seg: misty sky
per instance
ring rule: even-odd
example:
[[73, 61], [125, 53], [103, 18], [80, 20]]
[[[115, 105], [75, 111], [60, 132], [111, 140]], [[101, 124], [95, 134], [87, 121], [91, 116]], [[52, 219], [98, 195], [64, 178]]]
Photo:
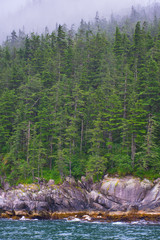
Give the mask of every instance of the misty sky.
[[4, 40], [5, 36], [9, 34], [14, 29], [17, 31], [24, 27], [26, 32], [38, 31], [42, 31], [47, 25], [51, 32], [55, 27], [56, 23], [62, 24], [65, 23], [70, 26], [72, 24], [78, 24], [82, 18], [87, 21], [93, 19], [95, 15], [96, 11], [98, 11], [99, 15], [107, 18], [111, 13], [115, 13], [123, 11], [127, 9], [133, 5], [141, 4], [142, 5], [147, 5], [150, 3], [155, 2], [155, 0], [0, 0], [0, 41]]

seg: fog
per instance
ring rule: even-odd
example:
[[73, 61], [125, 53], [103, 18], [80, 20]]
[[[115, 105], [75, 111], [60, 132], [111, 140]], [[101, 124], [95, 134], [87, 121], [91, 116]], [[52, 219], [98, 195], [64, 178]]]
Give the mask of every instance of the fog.
[[78, 25], [81, 19], [88, 21], [93, 19], [98, 10], [100, 17], [108, 18], [111, 13], [120, 13], [127, 11], [132, 5], [136, 5], [140, 3], [142, 5], [148, 5], [156, 1], [152, 0], [110, 0], [48, 0], [0, 0], [0, 42], [5, 39], [8, 34], [9, 36], [13, 29], [17, 31], [24, 28], [26, 32], [31, 32], [33, 31], [38, 32], [43, 31], [46, 26], [48, 27], [50, 31], [55, 30], [56, 23], [61, 24], [66, 23], [69, 27], [73, 24]]

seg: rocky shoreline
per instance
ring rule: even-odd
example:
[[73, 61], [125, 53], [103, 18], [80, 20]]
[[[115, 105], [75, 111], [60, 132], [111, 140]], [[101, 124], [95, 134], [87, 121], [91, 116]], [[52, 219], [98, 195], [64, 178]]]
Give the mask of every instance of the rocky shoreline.
[[103, 181], [97, 183], [93, 183], [93, 180], [82, 177], [80, 181], [76, 182], [73, 178], [67, 178], [63, 183], [58, 185], [54, 184], [54, 180], [50, 180], [48, 183], [44, 182], [37, 184], [31, 184], [27, 185], [21, 184], [15, 187], [4, 189], [0, 189], [0, 218], [5, 218], [20, 219], [23, 217], [30, 219], [75, 219], [77, 218], [88, 221], [134, 221], [138, 220], [155, 221], [160, 221], [160, 178], [152, 182], [146, 179], [140, 180], [139, 178], [129, 177], [120, 178], [116, 177], [112, 178], [105, 175]]
[[53, 212], [55, 213], [47, 212], [36, 212], [29, 214], [31, 213], [20, 211], [11, 212], [5, 211], [7, 212], [1, 213], [0, 218], [4, 218], [16, 220], [60, 220], [65, 219], [71, 221], [78, 221], [80, 220], [92, 222], [96, 221], [103, 222], [131, 222], [144, 220], [148, 222], [150, 221], [155, 222], [160, 222], [160, 212], [145, 212], [143, 211], [133, 212], [127, 211], [129, 212], [118, 212], [120, 211], [115, 212], [111, 212], [107, 213], [108, 212], [94, 211], [88, 211], [68, 212]]

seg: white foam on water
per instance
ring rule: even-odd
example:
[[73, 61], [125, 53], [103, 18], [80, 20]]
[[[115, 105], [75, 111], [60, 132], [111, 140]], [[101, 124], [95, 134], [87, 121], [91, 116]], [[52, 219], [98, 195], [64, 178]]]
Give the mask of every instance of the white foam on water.
[[71, 236], [73, 234], [71, 233], [60, 233], [57, 235], [62, 236]]
[[23, 221], [38, 221], [38, 219], [29, 219], [24, 216], [23, 216], [18, 220]]
[[78, 222], [82, 221], [78, 218], [75, 218], [71, 219], [67, 219], [68, 222]]
[[116, 225], [124, 225], [128, 223], [123, 222], [114, 222], [111, 224]]

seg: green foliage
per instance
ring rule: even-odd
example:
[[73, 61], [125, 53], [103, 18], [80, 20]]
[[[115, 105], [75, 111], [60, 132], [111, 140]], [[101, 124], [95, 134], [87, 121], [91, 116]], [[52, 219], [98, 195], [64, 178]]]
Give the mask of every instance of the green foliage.
[[0, 48], [0, 170], [0, 176], [6, 176], [11, 183], [25, 182], [30, 184], [36, 177], [48, 179], [52, 178], [58, 183], [69, 175], [77, 179], [86, 174], [91, 175], [97, 180], [107, 172], [121, 175], [132, 174], [140, 176], [158, 176], [160, 169], [160, 138], [159, 134], [160, 128], [160, 83], [159, 79], [160, 69], [160, 39], [157, 23], [135, 22], [139, 16], [133, 8], [131, 16], [126, 22], [117, 23], [113, 17], [110, 23], [101, 20], [88, 24], [83, 21], [77, 31], [69, 30], [64, 26], [58, 26], [57, 30], [49, 34], [48, 30], [40, 36], [34, 33], [27, 37], [23, 32], [19, 37], [14, 30], [10, 41]]
[[160, 170], [160, 158], [158, 145], [156, 143], [156, 139], [157, 141], [155, 134], [157, 126], [157, 124], [153, 116], [149, 115], [147, 130], [147, 134], [146, 134], [144, 142], [141, 147], [141, 152], [140, 150], [137, 154], [137, 164], [141, 166], [144, 170], [154, 169], [155, 172], [159, 172]]
[[114, 168], [115, 168], [117, 173], [122, 176], [128, 175], [133, 173], [133, 171], [131, 157], [124, 153], [120, 153], [122, 154], [117, 154], [113, 155], [112, 160], [114, 164]]
[[120, 31], [118, 27], [116, 27], [115, 39], [114, 46], [114, 50], [115, 54], [117, 57], [121, 57], [122, 53], [123, 53], [122, 42], [122, 37]]
[[133, 174], [134, 176], [139, 177], [142, 179], [146, 178], [151, 180], [155, 180], [155, 179], [159, 178], [159, 172], [155, 172], [155, 171], [154, 169], [146, 170], [142, 169], [144, 168], [139, 167], [138, 169], [137, 167]]
[[51, 170], [47, 168], [44, 168], [43, 171], [43, 178], [47, 180], [48, 182], [50, 179], [54, 179], [56, 185], [57, 184], [61, 182], [61, 178], [58, 170], [55, 166], [55, 168]]
[[87, 172], [90, 176], [91, 175], [95, 177], [96, 176], [103, 175], [104, 171], [105, 172], [107, 168], [107, 160], [108, 162], [107, 158], [106, 158], [102, 156], [94, 155], [90, 155], [92, 156], [89, 156], [87, 167]]

